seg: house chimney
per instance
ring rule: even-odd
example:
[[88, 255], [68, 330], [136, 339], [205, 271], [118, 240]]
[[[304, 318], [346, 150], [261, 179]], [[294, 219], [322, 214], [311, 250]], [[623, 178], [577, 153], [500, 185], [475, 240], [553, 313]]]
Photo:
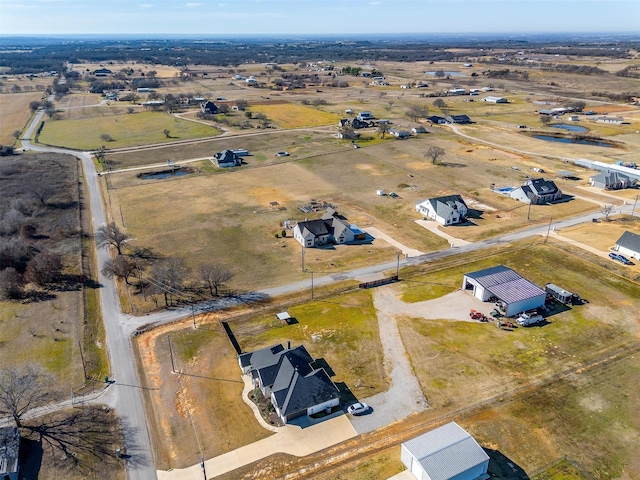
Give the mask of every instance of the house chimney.
[[289, 341], [287, 341], [287, 350], [290, 350], [291, 348], [291, 342]]

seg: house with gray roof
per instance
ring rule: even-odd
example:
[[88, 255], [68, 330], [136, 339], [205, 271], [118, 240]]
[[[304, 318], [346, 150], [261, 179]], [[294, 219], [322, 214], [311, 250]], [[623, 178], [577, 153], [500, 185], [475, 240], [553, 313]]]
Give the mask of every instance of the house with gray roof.
[[462, 289], [471, 292], [477, 298], [484, 302], [491, 301], [497, 301], [504, 311], [505, 316], [512, 317], [526, 311], [533, 310], [544, 305], [546, 298], [546, 291], [523, 277], [513, 270], [502, 265], [493, 267], [474, 272], [468, 273], [463, 276]]
[[489, 462], [489, 457], [483, 449], [471, 435], [454, 422], [451, 422], [401, 444], [401, 461], [417, 480], [481, 480], [489, 478], [487, 474]]
[[606, 170], [590, 178], [590, 182], [592, 186], [609, 190], [614, 190], [635, 187], [637, 184], [637, 179], [631, 177], [623, 173], [613, 170]]
[[333, 209], [329, 208], [326, 212], [320, 219], [300, 221], [294, 227], [294, 238], [304, 247], [311, 248], [331, 244], [344, 244], [351, 243], [357, 240], [365, 240], [366, 234], [355, 225], [349, 224], [344, 217], [340, 215]]
[[239, 360], [243, 373], [251, 375], [253, 385], [261, 390], [265, 397], [270, 397], [273, 406], [284, 423], [305, 415], [311, 415], [325, 410], [329, 411], [340, 403], [339, 391], [324, 368], [319, 368], [315, 365], [315, 361], [303, 345], [292, 348], [276, 345], [254, 352], [240, 355]]
[[640, 235], [633, 233], [629, 231], [625, 231], [622, 235], [615, 243], [614, 250], [619, 252], [621, 254], [626, 255], [633, 258], [640, 259]]
[[470, 118], [466, 115], [450, 115], [446, 117], [446, 121], [449, 123], [456, 124], [468, 124], [472, 123]]
[[231, 150], [224, 150], [224, 151], [214, 154], [214, 158], [216, 161], [219, 168], [228, 168], [242, 165], [242, 160], [238, 154]]
[[448, 195], [450, 196], [435, 197], [422, 202], [418, 202], [415, 206], [416, 211], [423, 215], [425, 218], [437, 221], [443, 225], [451, 225], [465, 221], [466, 216], [468, 209], [464, 201], [460, 195]]
[[510, 197], [514, 199], [528, 204], [537, 205], [550, 203], [561, 199], [563, 195], [562, 192], [553, 181], [540, 178], [536, 179], [530, 179], [523, 185], [515, 189], [510, 192]]

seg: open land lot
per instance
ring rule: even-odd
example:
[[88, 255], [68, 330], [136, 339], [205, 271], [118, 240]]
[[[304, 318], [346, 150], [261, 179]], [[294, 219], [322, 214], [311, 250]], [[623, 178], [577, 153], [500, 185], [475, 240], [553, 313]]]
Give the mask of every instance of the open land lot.
[[[89, 118], [65, 120], [46, 120], [38, 141], [44, 144], [86, 150], [96, 150], [101, 144], [111, 148], [168, 142], [173, 140], [208, 137], [218, 134], [218, 130], [211, 126], [179, 119], [165, 113], [151, 112], [140, 112], [131, 114], [112, 115]], [[101, 135], [108, 135], [112, 140], [105, 140]], [[164, 132], [165, 128], [170, 132], [168, 138]]]
[[[82, 240], [80, 234], [81, 206], [84, 199], [78, 185], [79, 177], [78, 165], [75, 158], [54, 154], [33, 154], [5, 158], [0, 169], [3, 184], [2, 193], [3, 267], [14, 267], [19, 277], [23, 276], [21, 289], [13, 298], [0, 302], [0, 363], [4, 367], [18, 367], [30, 364], [37, 364], [56, 379], [50, 383], [55, 398], [66, 398], [71, 387], [77, 390], [85, 386], [80, 348], [83, 349], [88, 377], [99, 378], [108, 372], [99, 317], [97, 313], [93, 289], [87, 288], [84, 293], [81, 287], [82, 275], [91, 273], [81, 261]], [[48, 255], [61, 259], [61, 271], [55, 276], [38, 274], [30, 264], [46, 257], [41, 255]]]
[[30, 116], [29, 103], [32, 101], [39, 101], [42, 97], [42, 92], [30, 92], [28, 93], [4, 93], [0, 94], [0, 110], [2, 114], [0, 117], [0, 144], [5, 145], [12, 145], [16, 140], [12, 132], [18, 131], [21, 132]]

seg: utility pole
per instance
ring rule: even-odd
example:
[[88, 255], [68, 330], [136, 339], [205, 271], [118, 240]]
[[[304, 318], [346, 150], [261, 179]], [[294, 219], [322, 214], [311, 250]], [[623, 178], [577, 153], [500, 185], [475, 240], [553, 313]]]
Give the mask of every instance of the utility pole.
[[550, 219], [546, 236], [544, 241], [545, 245], [547, 243], [550, 232], [550, 231], [552, 220], [551, 216]]
[[172, 346], [171, 342], [170, 335], [168, 335], [168, 341], [170, 354], [172, 369], [172, 373], [174, 373], [176, 372], [175, 367], [173, 355]]
[[637, 194], [635, 199], [633, 209], [632, 207], [631, 217], [633, 217], [638, 200], [638, 196]]
[[530, 220], [530, 214], [532, 202], [529, 202], [528, 208], [527, 219], [528, 220]]
[[396, 273], [396, 277], [399, 278], [399, 269], [400, 253], [401, 253], [400, 250], [397, 254], [397, 262]]
[[195, 308], [193, 302], [191, 305], [192, 312], [193, 328], [196, 329], [197, 329], [197, 326], [195, 316]]
[[303, 273], [305, 270], [304, 260], [305, 256], [305, 247], [306, 246], [302, 245], [301, 260], [301, 269]]
[[81, 359], [83, 368], [84, 376], [84, 380], [87, 380], [88, 376], [87, 375], [85, 360], [83, 354], [81, 343], [78, 339], [78, 344], [80, 352]]
[[314, 300], [314, 273], [315, 272], [311, 271], [311, 299]]

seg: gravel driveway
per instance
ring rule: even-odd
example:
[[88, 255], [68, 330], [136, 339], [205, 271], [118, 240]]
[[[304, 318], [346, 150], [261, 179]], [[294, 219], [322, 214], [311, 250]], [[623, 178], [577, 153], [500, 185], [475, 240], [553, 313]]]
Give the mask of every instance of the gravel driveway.
[[385, 371], [390, 382], [389, 390], [371, 397], [363, 399], [373, 408], [373, 412], [367, 415], [352, 418], [353, 425], [359, 434], [369, 432], [406, 417], [410, 414], [424, 410], [428, 407], [427, 403], [409, 362], [395, 319], [392, 314], [387, 313], [386, 303], [389, 296], [395, 297], [395, 290], [392, 285], [380, 287], [374, 290], [373, 299], [378, 315], [380, 337], [384, 354], [384, 363]]
[[352, 423], [359, 434], [369, 432], [412, 414], [427, 409], [428, 405], [412, 369], [397, 326], [395, 316], [400, 315], [418, 318], [478, 322], [469, 318], [470, 309], [474, 309], [487, 313], [493, 308], [493, 304], [480, 302], [468, 292], [458, 290], [437, 299], [414, 303], [406, 303], [398, 298], [394, 285], [389, 285], [373, 289], [373, 300], [378, 316], [380, 337], [384, 354], [384, 367], [391, 386], [388, 391], [361, 400], [369, 404], [374, 409], [370, 414], [352, 418]]

